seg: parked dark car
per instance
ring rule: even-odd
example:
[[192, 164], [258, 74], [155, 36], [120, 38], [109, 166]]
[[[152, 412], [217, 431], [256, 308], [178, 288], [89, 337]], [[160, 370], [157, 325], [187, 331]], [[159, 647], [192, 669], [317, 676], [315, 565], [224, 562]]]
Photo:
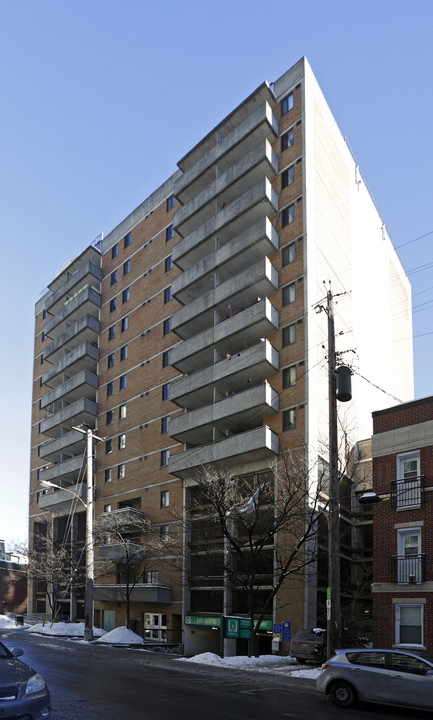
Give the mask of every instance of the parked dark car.
[[43, 677], [29, 666], [16, 658], [23, 654], [23, 649], [13, 648], [10, 652], [4, 644], [0, 642], [0, 717], [11, 718], [26, 718], [26, 720], [47, 720], [50, 716], [50, 695]]
[[326, 631], [318, 628], [311, 630], [299, 630], [293, 637], [290, 647], [290, 653], [299, 663], [312, 662], [320, 665], [326, 658]]
[[356, 648], [340, 650], [323, 664], [321, 672], [316, 681], [318, 690], [328, 695], [337, 706], [347, 708], [359, 701], [365, 701], [390, 705], [398, 705], [416, 708], [433, 709], [433, 657], [411, 651], [398, 650], [365, 649]]

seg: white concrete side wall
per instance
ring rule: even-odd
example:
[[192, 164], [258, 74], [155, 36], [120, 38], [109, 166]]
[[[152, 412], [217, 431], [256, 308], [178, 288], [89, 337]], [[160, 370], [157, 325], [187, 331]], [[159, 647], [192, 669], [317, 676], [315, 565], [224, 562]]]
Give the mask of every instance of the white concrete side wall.
[[395, 399], [375, 386], [383, 389], [402, 400], [413, 398], [413, 371], [410, 286], [372, 199], [308, 64], [305, 59], [305, 114], [304, 127], [306, 152], [305, 159], [306, 275], [308, 326], [309, 434], [311, 442], [318, 422], [320, 436], [327, 437], [328, 396], [326, 355], [327, 341], [327, 320], [326, 313], [316, 314], [312, 307], [324, 298], [330, 281], [335, 300], [336, 351], [356, 349], [356, 354], [346, 353], [341, 357], [368, 380], [361, 379], [358, 374], [353, 377], [353, 402], [345, 404], [339, 403], [340, 415], [345, 416], [344, 423], [353, 438], [370, 436], [372, 430], [371, 411], [395, 404]]

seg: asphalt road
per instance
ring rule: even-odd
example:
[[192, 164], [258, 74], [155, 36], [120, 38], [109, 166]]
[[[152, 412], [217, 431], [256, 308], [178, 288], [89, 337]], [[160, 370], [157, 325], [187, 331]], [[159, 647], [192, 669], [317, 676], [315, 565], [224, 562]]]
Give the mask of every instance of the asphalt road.
[[[1, 636], [7, 647], [20, 646], [25, 651], [22, 659], [44, 675], [51, 691], [53, 712], [51, 720], [282, 720], [288, 717], [297, 720], [366, 720], [371, 718], [413, 720], [413, 711], [366, 706], [349, 710], [339, 710], [316, 692], [314, 681], [265, 672], [225, 669], [180, 662], [176, 658], [159, 654], [80, 643], [56, 638], [41, 638], [22, 632], [13, 631]], [[416, 712], [417, 720], [433, 717], [431, 713]]]

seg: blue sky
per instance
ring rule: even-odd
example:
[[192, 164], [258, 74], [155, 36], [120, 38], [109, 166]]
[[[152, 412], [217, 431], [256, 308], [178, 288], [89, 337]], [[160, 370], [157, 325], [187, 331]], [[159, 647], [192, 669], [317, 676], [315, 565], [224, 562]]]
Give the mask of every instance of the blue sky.
[[1, 331], [3, 336], [0, 447], [1, 476], [0, 538], [21, 540], [26, 536], [31, 401], [34, 302], [55, 273], [98, 235], [110, 231], [176, 169], [176, 161], [264, 80], [272, 82], [302, 56], [306, 54], [343, 134], [347, 137], [413, 285], [414, 325], [415, 397], [433, 394], [430, 369], [433, 350], [433, 224], [432, 201], [433, 171], [433, 86], [430, 78], [433, 65], [433, 1], [363, 0], [265, 0], [158, 0], [0, 0], [0, 56], [1, 78], [0, 147], [0, 225], [3, 259]]

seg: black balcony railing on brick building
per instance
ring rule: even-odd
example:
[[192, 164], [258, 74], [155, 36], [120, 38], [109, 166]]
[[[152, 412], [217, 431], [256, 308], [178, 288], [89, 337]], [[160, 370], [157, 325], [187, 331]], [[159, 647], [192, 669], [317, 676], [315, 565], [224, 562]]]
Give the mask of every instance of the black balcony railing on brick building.
[[426, 576], [426, 555], [424, 554], [399, 556], [391, 556], [391, 582], [395, 583], [410, 584], [415, 584], [424, 582], [428, 579]]
[[393, 507], [398, 509], [403, 508], [420, 506], [424, 500], [424, 495], [425, 475], [418, 476], [408, 479], [400, 479], [392, 481], [391, 488], [391, 499]]

